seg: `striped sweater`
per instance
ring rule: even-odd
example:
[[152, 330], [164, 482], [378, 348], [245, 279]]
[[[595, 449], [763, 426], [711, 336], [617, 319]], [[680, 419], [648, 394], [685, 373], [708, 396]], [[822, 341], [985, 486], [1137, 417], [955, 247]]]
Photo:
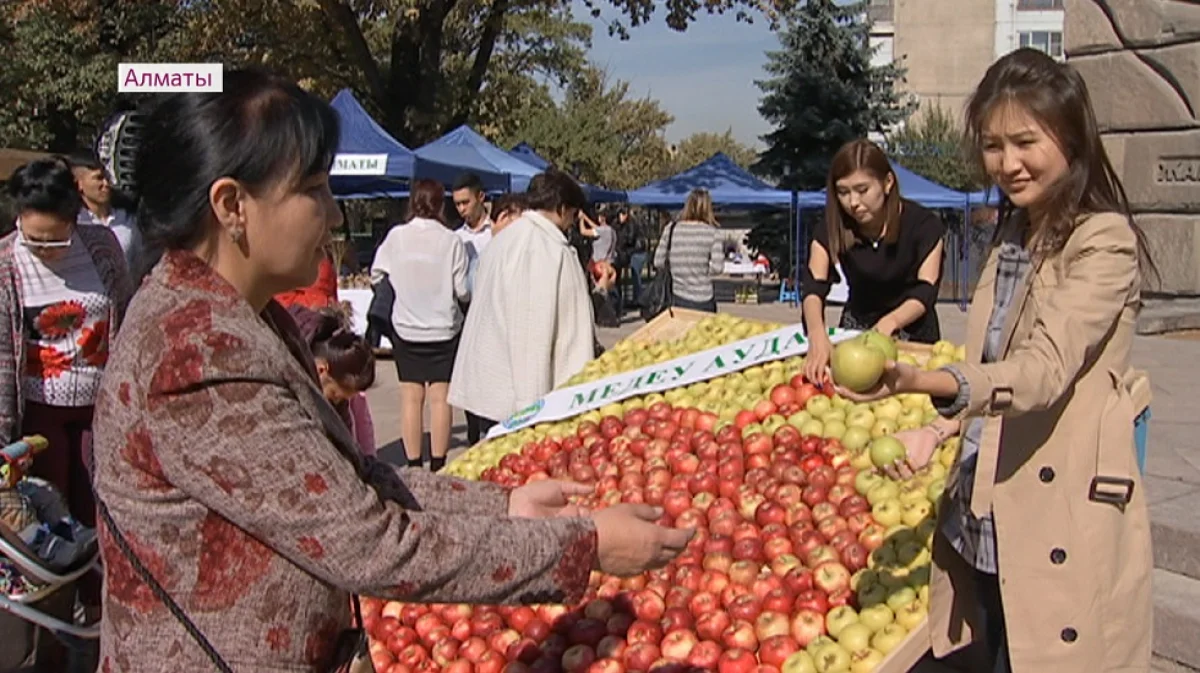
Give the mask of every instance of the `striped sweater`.
[[[666, 260], [668, 241], [670, 241], [670, 264], [673, 277], [673, 290], [676, 297], [695, 302], [706, 302], [714, 298], [712, 276], [720, 274], [724, 267], [723, 241], [719, 227], [700, 222], [684, 221], [669, 225], [664, 229], [655, 252], [654, 265], [657, 270], [663, 268]], [[671, 233], [674, 228], [675, 232], [672, 241]]]

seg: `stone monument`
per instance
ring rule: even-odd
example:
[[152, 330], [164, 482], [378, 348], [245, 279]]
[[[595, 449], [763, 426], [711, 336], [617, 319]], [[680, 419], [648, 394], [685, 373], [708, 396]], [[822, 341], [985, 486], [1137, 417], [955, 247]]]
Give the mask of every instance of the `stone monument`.
[[1156, 297], [1148, 301], [1139, 329], [1142, 333], [1200, 327], [1200, 65], [1200, 0], [1066, 0], [1065, 44], [1068, 60], [1086, 79], [1107, 149], [1126, 189], [1135, 217], [1145, 232], [1162, 281], [1155, 287], [1147, 287]]

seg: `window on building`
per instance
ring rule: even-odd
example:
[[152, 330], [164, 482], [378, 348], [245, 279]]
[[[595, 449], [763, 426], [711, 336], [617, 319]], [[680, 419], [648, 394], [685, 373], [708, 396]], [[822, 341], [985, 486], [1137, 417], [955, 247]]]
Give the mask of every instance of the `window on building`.
[[1055, 10], [1060, 10], [1064, 9], [1064, 4], [1063, 0], [1018, 0], [1017, 7], [1018, 10], [1030, 10], [1034, 11]]
[[1020, 47], [1031, 47], [1042, 51], [1057, 59], [1063, 58], [1063, 44], [1061, 31], [1031, 31], [1019, 33]]

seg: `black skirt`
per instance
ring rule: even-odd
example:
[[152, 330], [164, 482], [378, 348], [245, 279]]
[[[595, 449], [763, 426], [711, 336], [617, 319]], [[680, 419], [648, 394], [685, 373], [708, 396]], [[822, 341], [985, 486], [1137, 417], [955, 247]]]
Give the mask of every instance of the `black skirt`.
[[415, 342], [396, 338], [393, 342], [393, 357], [400, 382], [419, 383], [445, 383], [450, 381], [460, 338], [460, 334], [449, 340], [433, 342]]

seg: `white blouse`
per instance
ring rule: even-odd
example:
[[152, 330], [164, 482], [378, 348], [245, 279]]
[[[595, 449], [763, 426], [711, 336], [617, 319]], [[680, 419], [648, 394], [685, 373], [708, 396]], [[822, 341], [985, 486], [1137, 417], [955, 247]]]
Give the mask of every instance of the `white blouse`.
[[393, 325], [400, 339], [415, 342], [447, 341], [459, 333], [464, 318], [457, 301], [468, 301], [470, 297], [467, 284], [467, 253], [460, 237], [438, 221], [422, 218], [414, 218], [408, 222], [392, 228], [376, 252], [371, 273], [382, 272], [387, 274], [395, 292], [392, 319]]
[[449, 391], [449, 403], [491, 420], [501, 421], [556, 388], [576, 373], [594, 356], [594, 319], [588, 287], [578, 256], [558, 227], [536, 211], [527, 211], [492, 240], [480, 260], [475, 293], [464, 326]]

